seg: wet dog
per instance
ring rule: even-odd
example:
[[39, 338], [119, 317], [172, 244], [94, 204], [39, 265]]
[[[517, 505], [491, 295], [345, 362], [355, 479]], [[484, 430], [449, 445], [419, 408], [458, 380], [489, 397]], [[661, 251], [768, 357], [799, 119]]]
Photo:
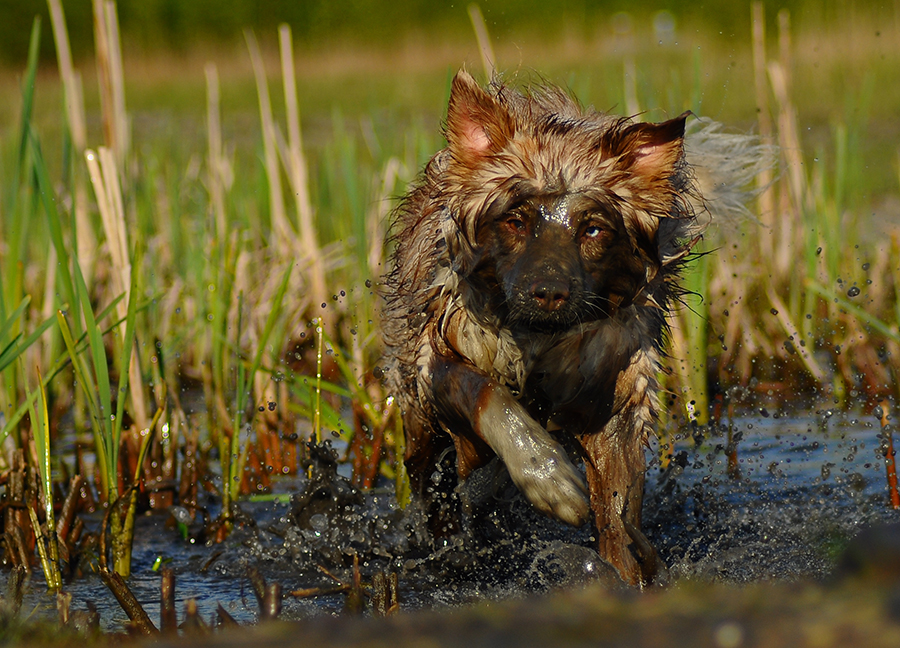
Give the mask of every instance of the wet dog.
[[678, 293], [677, 275], [699, 232], [697, 216], [702, 207], [694, 171], [685, 154], [686, 114], [662, 123], [645, 123], [584, 110], [561, 90], [543, 85], [523, 93], [496, 80], [484, 90], [463, 70], [453, 79], [445, 131], [448, 146], [429, 161], [423, 175], [395, 212], [393, 268], [387, 278], [383, 327], [388, 359], [388, 382], [401, 407], [407, 443], [406, 463], [415, 493], [426, 498], [439, 458], [452, 443], [460, 480], [498, 455], [516, 486], [536, 509], [574, 526], [594, 522], [599, 553], [627, 583], [640, 586], [652, 580], [660, 565], [651, 544], [640, 530], [645, 466], [644, 451], [657, 419], [657, 383], [669, 309]]

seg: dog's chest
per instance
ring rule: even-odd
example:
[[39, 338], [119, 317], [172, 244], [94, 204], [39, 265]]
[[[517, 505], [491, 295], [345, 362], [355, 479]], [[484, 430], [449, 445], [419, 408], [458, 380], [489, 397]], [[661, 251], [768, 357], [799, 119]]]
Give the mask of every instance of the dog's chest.
[[511, 331], [486, 317], [473, 317], [473, 311], [463, 305], [468, 301], [459, 296], [445, 293], [446, 302], [442, 310], [443, 314], [436, 323], [442, 339], [458, 354], [511, 390], [518, 399], [541, 410], [541, 418], [557, 418], [589, 425], [612, 415], [618, 382], [638, 351], [656, 345], [654, 327], [631, 309], [615, 318], [587, 323], [563, 334], [551, 334]]
[[635, 358], [656, 343], [651, 327], [637, 318], [625, 318], [591, 323], [565, 335], [543, 339], [532, 336], [516, 337], [521, 350], [527, 378], [521, 399], [540, 404], [545, 418], [567, 421], [571, 424], [590, 426], [613, 415], [622, 394], [631, 388], [621, 382], [635, 379], [628, 370]]
[[629, 337], [616, 334], [613, 328], [601, 324], [580, 333], [572, 333], [554, 340], [553, 344], [536, 349], [526, 341], [523, 354], [529, 365], [529, 385], [540, 390], [553, 409], [557, 410], [568, 405], [584, 406], [603, 399], [603, 392], [611, 392], [615, 385], [616, 377], [628, 363], [628, 359], [635, 350], [635, 346]]

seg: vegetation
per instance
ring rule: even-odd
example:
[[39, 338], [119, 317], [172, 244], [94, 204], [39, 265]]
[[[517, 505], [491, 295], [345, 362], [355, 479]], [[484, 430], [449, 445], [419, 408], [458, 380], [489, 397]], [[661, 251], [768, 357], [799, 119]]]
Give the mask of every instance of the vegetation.
[[[302, 469], [303, 441], [326, 436], [342, 439], [358, 485], [371, 487], [380, 476], [395, 480], [403, 498], [402, 431], [380, 380], [377, 285], [385, 268], [386, 224], [392, 200], [442, 142], [438, 126], [450, 76], [459, 64], [478, 60], [472, 44], [452, 32], [435, 44], [407, 39], [402, 47], [295, 50], [289, 26], [245, 32], [240, 49], [165, 52], [119, 49], [121, 31], [113, 2], [93, 1], [94, 58], [72, 59], [61, 3], [49, 0], [56, 64], [40, 64], [43, 20], [34, 21], [24, 66], [0, 73], [9, 101], [0, 108], [0, 352], [0, 469], [40, 473], [43, 486], [29, 491], [35, 536], [55, 537], [49, 474], [80, 473], [107, 506], [115, 573], [128, 575], [131, 524], [139, 491], [151, 507], [163, 508], [175, 501], [193, 511], [201, 460], [216, 458], [223, 506], [219, 538], [228, 532], [235, 498], [267, 490], [272, 476]], [[793, 27], [791, 13], [730, 19], [747, 31], [728, 37], [708, 32], [700, 18], [638, 22], [627, 15], [590, 17], [597, 30], [560, 25], [560, 39], [523, 40], [525, 21], [493, 30], [503, 7], [494, 3], [485, 12], [501, 70], [539, 69], [589, 103], [655, 119], [689, 108], [744, 130], [753, 128], [780, 151], [778, 165], [758, 179], [757, 218], [710, 229], [703, 248], [716, 253], [696, 262], [687, 281], [700, 298], [679, 314], [669, 384], [672, 416], [705, 423], [716, 405], [734, 405], [734, 386], [779, 401], [799, 392], [867, 408], [896, 393], [900, 361], [900, 231], [896, 228], [898, 152], [883, 142], [896, 140], [899, 18], [846, 8], [850, 21], [816, 16]], [[66, 439], [81, 447], [90, 434], [95, 463], [52, 455], [49, 447]], [[199, 391], [206, 406], [194, 410], [188, 399]], [[758, 27], [777, 25], [774, 37]]]
[[[452, 8], [425, 0], [397, 0], [388, 4], [375, 0], [356, 0], [351, 3], [281, 0], [269, 0], [263, 4], [252, 0], [196, 0], [192, 2], [174, 2], [170, 0], [144, 0], [138, 3], [120, 2], [117, 8], [123, 41], [149, 54], [161, 49], [185, 52], [197, 47], [242, 47], [244, 29], [273, 33], [282, 22], [290, 26], [296, 40], [303, 50], [351, 44], [371, 50], [388, 50], [407, 39], [440, 39], [463, 40], [471, 38], [471, 27], [463, 5]], [[703, 3], [685, 3], [674, 0], [646, 0], [638, 5], [626, 0], [564, 0], [553, 5], [535, 0], [488, 0], [480, 4], [492, 35], [501, 39], [527, 36], [529, 40], [557, 40], [568, 31], [583, 36], [601, 32], [612, 15], [626, 10], [648, 26], [655, 12], [670, 11], [686, 24], [703, 27], [709, 36], [739, 37], [749, 33], [750, 17], [746, 4], [719, 0], [709, 0]], [[43, 0], [0, 0], [0, 11], [7, 19], [0, 27], [0, 61], [24, 63], [29, 34], [24, 28], [39, 14], [45, 22], [41, 52], [44, 61], [56, 59], [50, 32], [48, 3]], [[851, 20], [859, 12], [876, 11], [883, 4], [868, 0], [858, 0], [852, 4], [818, 0], [783, 0], [772, 8], [785, 8], [816, 26]], [[93, 49], [93, 18], [91, 1], [69, 1], [66, 6], [72, 50], [77, 58], [89, 56]]]

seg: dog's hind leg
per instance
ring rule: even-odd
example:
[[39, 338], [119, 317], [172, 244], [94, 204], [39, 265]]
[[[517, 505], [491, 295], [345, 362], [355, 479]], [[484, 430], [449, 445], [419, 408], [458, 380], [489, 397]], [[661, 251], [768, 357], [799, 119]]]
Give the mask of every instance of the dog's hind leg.
[[416, 499], [423, 505], [429, 531], [432, 537], [437, 540], [448, 538], [456, 533], [460, 527], [458, 504], [453, 494], [457, 481], [449, 462], [453, 445], [445, 434], [437, 433], [428, 422], [424, 412], [416, 403], [409, 403], [403, 415], [406, 450], [404, 461], [410, 481], [410, 485]]

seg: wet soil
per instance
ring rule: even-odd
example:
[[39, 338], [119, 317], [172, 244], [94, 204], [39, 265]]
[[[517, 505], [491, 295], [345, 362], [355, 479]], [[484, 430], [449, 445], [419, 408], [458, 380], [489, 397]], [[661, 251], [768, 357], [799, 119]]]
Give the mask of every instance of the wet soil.
[[689, 583], [664, 591], [627, 596], [613, 594], [596, 584], [584, 589], [556, 592], [544, 597], [474, 605], [454, 610], [406, 613], [386, 619], [333, 618], [302, 622], [262, 624], [252, 629], [200, 638], [183, 638], [153, 645], [176, 646], [319, 646], [363, 646], [380, 647], [419, 646], [456, 648], [553, 646], [642, 647], [697, 647], [736, 648], [740, 646], [777, 647], [892, 647], [900, 644], [900, 629], [897, 594], [862, 583], [852, 582], [829, 588], [818, 585], [756, 584], [741, 588], [724, 584], [702, 585]]

